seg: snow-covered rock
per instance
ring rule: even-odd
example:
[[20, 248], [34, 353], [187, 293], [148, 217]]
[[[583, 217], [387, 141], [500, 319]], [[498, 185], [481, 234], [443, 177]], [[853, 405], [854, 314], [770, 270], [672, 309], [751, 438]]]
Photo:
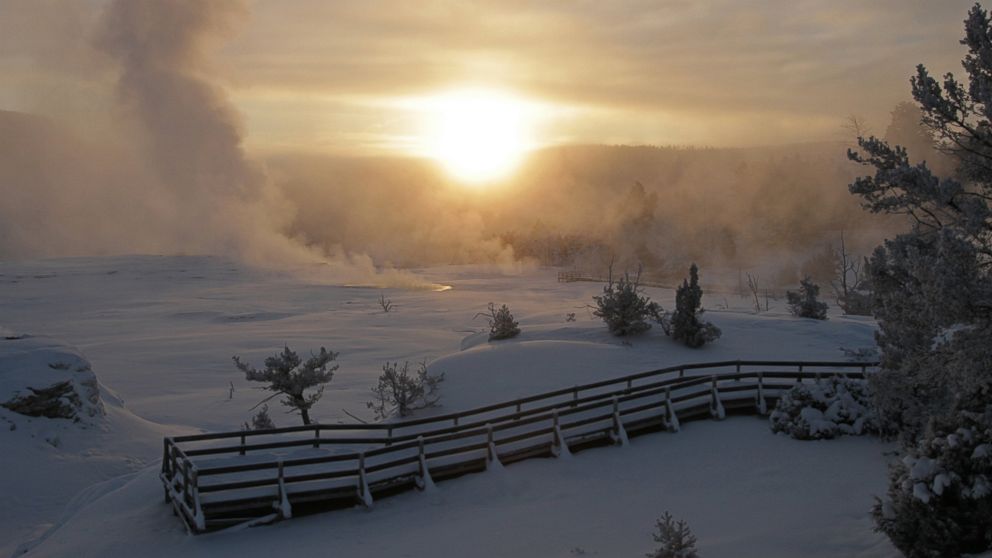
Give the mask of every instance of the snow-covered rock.
[[100, 397], [100, 389], [95, 375], [88, 360], [77, 350], [48, 337], [23, 335], [7, 335], [0, 339], [0, 406], [22, 415], [79, 421], [89, 421], [105, 413]]

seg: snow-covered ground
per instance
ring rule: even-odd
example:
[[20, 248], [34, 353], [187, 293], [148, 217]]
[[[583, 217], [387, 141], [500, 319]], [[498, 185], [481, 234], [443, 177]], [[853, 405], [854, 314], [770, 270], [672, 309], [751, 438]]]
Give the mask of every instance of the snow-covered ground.
[[[257, 363], [286, 344], [302, 353], [323, 346], [339, 352], [340, 369], [312, 414], [322, 422], [351, 421], [344, 411], [368, 418], [364, 403], [385, 361], [431, 361], [432, 370], [444, 372], [442, 411], [462, 409], [532, 393], [679, 363], [742, 358], [844, 360], [841, 349], [872, 346], [873, 321], [834, 315], [826, 322], [792, 318], [778, 300], [769, 311], [754, 316], [746, 299], [721, 295], [704, 299], [708, 318], [724, 331], [720, 341], [699, 351], [677, 346], [656, 329], [627, 343], [612, 337], [587, 306], [602, 287], [593, 283], [557, 283], [556, 270], [447, 267], [415, 271], [426, 282], [453, 286], [447, 291], [342, 287], [314, 280], [313, 269], [299, 275], [249, 269], [221, 258], [135, 256], [0, 263], [0, 324], [9, 332], [49, 335], [81, 350], [102, 385], [107, 414], [94, 426], [71, 425], [65, 419], [13, 419], [34, 426], [0, 431], [2, 443], [0, 490], [8, 504], [0, 508], [0, 556], [39, 536], [28, 555], [44, 556], [128, 554], [138, 547], [147, 555], [269, 555], [286, 548], [348, 556], [500, 556], [641, 555], [652, 548], [653, 521], [666, 510], [691, 522], [705, 556], [812, 555], [894, 555], [885, 538], [872, 532], [868, 512], [873, 496], [885, 491], [885, 453], [892, 447], [866, 438], [803, 443], [771, 434], [765, 421], [748, 418], [685, 425], [681, 433], [640, 436], [629, 447], [584, 451], [568, 461], [540, 460], [442, 483], [430, 494], [409, 493], [377, 502], [374, 508], [322, 514], [243, 532], [188, 537], [163, 501], [156, 469], [163, 435], [193, 430], [236, 430], [262, 396], [232, 367], [232, 354]], [[490, 302], [508, 304], [524, 331], [518, 339], [488, 344], [485, 319], [473, 317]], [[674, 292], [649, 288], [646, 292], [668, 309], [674, 305]], [[299, 421], [274, 405], [273, 419], [283, 427]], [[396, 306], [386, 314], [377, 302], [382, 293]], [[60, 444], [44, 441], [56, 429]]]

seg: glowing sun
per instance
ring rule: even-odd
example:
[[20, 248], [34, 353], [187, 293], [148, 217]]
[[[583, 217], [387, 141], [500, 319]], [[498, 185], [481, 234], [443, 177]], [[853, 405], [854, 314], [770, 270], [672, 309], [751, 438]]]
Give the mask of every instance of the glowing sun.
[[439, 161], [455, 177], [466, 182], [478, 184], [503, 177], [515, 168], [532, 143], [533, 109], [528, 103], [505, 93], [482, 90], [466, 90], [437, 95], [429, 101], [426, 133], [428, 154]]

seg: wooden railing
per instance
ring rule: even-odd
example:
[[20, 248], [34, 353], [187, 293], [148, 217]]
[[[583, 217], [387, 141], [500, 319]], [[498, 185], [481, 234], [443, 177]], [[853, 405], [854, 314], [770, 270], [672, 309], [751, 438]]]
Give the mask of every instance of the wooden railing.
[[313, 425], [260, 431], [227, 432], [165, 438], [161, 474], [167, 500], [193, 533], [245, 522], [264, 522], [292, 516], [294, 508], [305, 511], [358, 503], [372, 504], [373, 496], [412, 487], [422, 488], [439, 479], [484, 469], [497, 461], [504, 464], [532, 457], [553, 455], [600, 443], [626, 443], [628, 434], [661, 429], [678, 430], [680, 422], [711, 416], [721, 418], [728, 412], [765, 414], [781, 392], [800, 382], [831, 374], [861, 379], [875, 363], [782, 361], [723, 361], [669, 367], [562, 389], [459, 412], [394, 423]]

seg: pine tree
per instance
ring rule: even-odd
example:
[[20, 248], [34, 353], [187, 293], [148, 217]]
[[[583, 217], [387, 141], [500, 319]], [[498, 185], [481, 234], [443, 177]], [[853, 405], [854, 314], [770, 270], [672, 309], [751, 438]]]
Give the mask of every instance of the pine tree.
[[909, 215], [914, 227], [876, 249], [867, 267], [873, 290], [873, 309], [880, 326], [877, 339], [882, 355], [881, 370], [872, 376], [879, 409], [888, 427], [898, 429], [907, 448], [907, 459], [892, 471], [888, 499], [875, 507], [875, 525], [909, 556], [946, 556], [992, 549], [990, 466], [989, 443], [967, 448], [976, 431], [989, 435], [992, 419], [977, 429], [967, 426], [972, 416], [989, 416], [992, 398], [992, 266], [992, 79], [992, 22], [987, 11], [977, 4], [967, 14], [963, 44], [969, 49], [962, 62], [969, 78], [967, 85], [948, 73], [938, 82], [922, 64], [911, 81], [913, 95], [922, 112], [922, 122], [941, 151], [951, 156], [956, 166], [952, 177], [936, 176], [927, 162], [912, 163], [907, 149], [872, 137], [859, 139], [859, 151], [848, 151], [851, 160], [874, 168], [874, 175], [857, 178], [849, 187], [871, 212]]
[[690, 268], [690, 275], [676, 291], [676, 308], [671, 317], [663, 321], [663, 326], [666, 332], [674, 339], [692, 348], [697, 348], [720, 337], [721, 331], [714, 325], [708, 322], [702, 321], [699, 317], [703, 312], [701, 304], [702, 298], [702, 290], [698, 283], [698, 267], [693, 263]]
[[236, 367], [244, 373], [247, 380], [269, 383], [264, 389], [276, 392], [266, 400], [281, 395], [285, 396], [281, 403], [300, 413], [304, 425], [311, 424], [309, 410], [322, 396], [324, 385], [330, 382], [338, 366], [329, 364], [336, 359], [338, 353], [328, 351], [322, 347], [317, 355], [313, 355], [304, 362], [296, 353], [285, 346], [283, 352], [266, 358], [264, 369], [259, 370], [241, 361], [238, 356], [232, 357]]
[[632, 278], [626, 272], [616, 283], [612, 278], [612, 265], [608, 283], [603, 289], [603, 295], [594, 297], [596, 308], [592, 313], [596, 316], [602, 318], [611, 333], [617, 336], [627, 336], [642, 333], [650, 329], [651, 325], [647, 320], [653, 317], [657, 319], [660, 315], [661, 309], [659, 305], [651, 301], [649, 297], [642, 295], [639, 284], [640, 278], [640, 271]]
[[826, 303], [820, 302], [817, 298], [819, 294], [819, 286], [812, 282], [811, 278], [807, 277], [800, 281], [800, 288], [798, 292], [791, 291], [787, 291], [787, 299], [791, 312], [798, 317], [811, 318], [825, 321], [828, 307]]
[[494, 303], [490, 302], [486, 313], [482, 313], [476, 314], [476, 317], [481, 316], [487, 317], [490, 329], [489, 341], [500, 340], [514, 337], [520, 333], [519, 325], [510, 312], [508, 306], [504, 304], [498, 309], [495, 307]]
[[675, 521], [671, 514], [666, 511], [661, 518], [657, 520], [657, 532], [653, 536], [655, 542], [661, 545], [654, 551], [645, 555], [649, 558], [698, 558], [698, 552], [696, 546], [697, 540], [684, 520]]

